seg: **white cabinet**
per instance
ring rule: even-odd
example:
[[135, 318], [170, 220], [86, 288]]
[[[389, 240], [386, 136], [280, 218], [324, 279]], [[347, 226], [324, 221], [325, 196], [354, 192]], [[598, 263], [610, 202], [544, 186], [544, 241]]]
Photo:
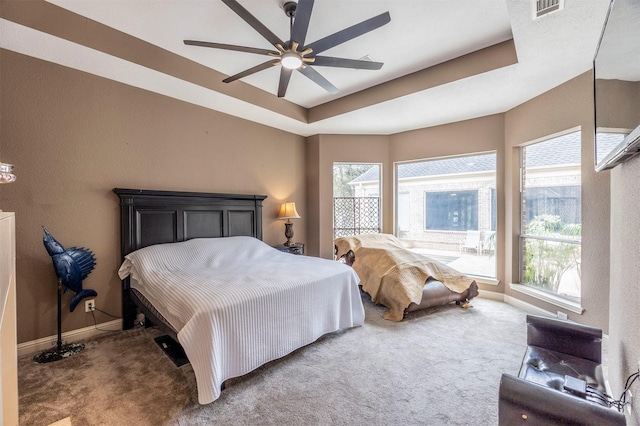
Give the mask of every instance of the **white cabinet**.
[[17, 372], [17, 349], [15, 275], [15, 213], [0, 212], [0, 340], [0, 366], [1, 370], [0, 385], [0, 409], [2, 413], [2, 420], [0, 424], [7, 426], [13, 426], [18, 424], [18, 395]]

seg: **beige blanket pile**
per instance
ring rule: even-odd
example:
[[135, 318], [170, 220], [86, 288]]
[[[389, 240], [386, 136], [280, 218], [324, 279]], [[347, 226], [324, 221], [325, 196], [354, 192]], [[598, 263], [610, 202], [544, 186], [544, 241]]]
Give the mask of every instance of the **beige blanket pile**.
[[387, 320], [399, 321], [403, 319], [405, 309], [412, 303], [420, 304], [422, 297], [423, 288], [428, 278], [432, 278], [441, 282], [452, 291], [461, 292], [468, 288], [474, 280], [443, 264], [420, 254], [407, 250], [395, 236], [387, 234], [366, 234], [354, 236], [334, 239], [338, 257], [351, 249], [355, 253], [356, 259], [353, 267], [359, 276], [363, 290], [370, 295], [374, 303], [381, 304], [389, 309], [383, 316]]

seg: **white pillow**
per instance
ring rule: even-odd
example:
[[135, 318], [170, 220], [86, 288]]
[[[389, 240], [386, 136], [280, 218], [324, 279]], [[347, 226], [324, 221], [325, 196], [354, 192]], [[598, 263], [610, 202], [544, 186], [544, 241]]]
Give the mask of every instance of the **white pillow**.
[[240, 258], [244, 262], [271, 256], [278, 255], [278, 251], [273, 249], [265, 243], [253, 237], [237, 236], [239, 237], [207, 238], [201, 238], [175, 243], [158, 244], [142, 248], [126, 255], [125, 259], [118, 272], [121, 279], [126, 278], [129, 274], [138, 279], [136, 272], [148, 270], [177, 270], [199, 268], [214, 268], [237, 262]]

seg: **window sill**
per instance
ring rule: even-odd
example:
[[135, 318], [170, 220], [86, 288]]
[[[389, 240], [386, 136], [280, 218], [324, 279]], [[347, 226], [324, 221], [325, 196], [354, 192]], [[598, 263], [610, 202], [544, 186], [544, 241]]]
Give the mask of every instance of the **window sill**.
[[498, 286], [500, 283], [500, 281], [494, 278], [487, 277], [483, 276], [479, 276], [471, 274], [466, 275], [476, 280], [477, 283], [480, 284]]
[[515, 291], [522, 293], [572, 312], [582, 315], [584, 310], [580, 304], [552, 294], [534, 288], [526, 285], [510, 283], [510, 288]]

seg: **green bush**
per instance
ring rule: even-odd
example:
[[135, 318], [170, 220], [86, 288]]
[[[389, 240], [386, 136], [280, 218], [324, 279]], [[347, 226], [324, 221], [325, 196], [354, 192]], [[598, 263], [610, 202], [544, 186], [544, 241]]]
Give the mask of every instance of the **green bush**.
[[[556, 240], [550, 240], [531, 238], [525, 238], [525, 244], [524, 248], [525, 254], [524, 259], [525, 263], [524, 278], [525, 283], [557, 293], [563, 274], [575, 267], [580, 276], [580, 257], [581, 245], [569, 241], [580, 239], [581, 231], [581, 224], [566, 224], [562, 222], [560, 217], [555, 215], [541, 215], [536, 217], [527, 225], [526, 236], [552, 238]], [[568, 241], [555, 241], [557, 240], [570, 240]]]

